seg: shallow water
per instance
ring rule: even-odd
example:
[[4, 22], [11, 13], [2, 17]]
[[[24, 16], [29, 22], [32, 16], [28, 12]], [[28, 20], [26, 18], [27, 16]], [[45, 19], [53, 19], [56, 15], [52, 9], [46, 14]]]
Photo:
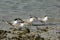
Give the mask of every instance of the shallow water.
[[[29, 17], [29, 15], [37, 16], [37, 17], [43, 17], [44, 15], [48, 15], [49, 18], [51, 19], [48, 21], [46, 26], [48, 25], [51, 26], [54, 25], [54, 26], [59, 25], [60, 26], [60, 1], [59, 0], [0, 0], [0, 29], [10, 30], [9, 29], [12, 26], [5, 24], [4, 22], [1, 21], [1, 20], [13, 20], [14, 18], [20, 17], [20, 18], [23, 18], [24, 19], [24, 18], [28, 18]], [[34, 28], [33, 26], [32, 28]], [[38, 24], [38, 23], [37, 23]], [[54, 24], [55, 24], [55, 25]], [[41, 25], [42, 26], [42, 25]]]
[[[2, 20], [3, 20], [7, 21], [5, 20], [9, 21], [14, 19], [18, 17], [23, 18], [21, 19], [29, 18], [29, 15], [31, 15], [39, 17], [43, 17], [44, 15], [48, 15], [49, 19], [46, 24], [42, 24], [38, 21], [39, 22], [34, 22], [33, 26], [31, 26], [31, 31], [33, 32], [34, 31], [33, 35], [34, 34], [37, 33], [37, 32], [39, 28], [39, 31], [41, 31], [41, 29], [46, 28], [44, 27], [48, 27], [47, 31], [48, 30], [47, 32], [43, 32], [45, 30], [42, 30], [42, 32], [37, 34], [40, 34], [42, 36], [40, 37], [46, 38], [44, 39], [48, 40], [49, 37], [50, 39], [51, 40], [55, 40], [53, 39], [58, 40], [58, 39], [57, 39], [60, 34], [59, 32], [59, 35], [58, 33], [55, 33], [59, 31], [60, 32], [60, 5], [60, 0], [0, 0], [0, 31], [1, 29], [6, 30], [11, 30], [9, 28], [13, 27], [3, 22]], [[8, 35], [10, 38], [11, 34], [8, 34]], [[12, 36], [13, 36], [14, 35], [12, 35]], [[60, 39], [59, 39], [59, 40], [60, 40]]]

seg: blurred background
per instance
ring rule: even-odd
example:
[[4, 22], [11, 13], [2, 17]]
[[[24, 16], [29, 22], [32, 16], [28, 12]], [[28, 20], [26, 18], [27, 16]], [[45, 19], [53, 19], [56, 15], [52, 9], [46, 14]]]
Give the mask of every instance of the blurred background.
[[[13, 20], [13, 19], [18, 17], [22, 18], [23, 20], [24, 18], [28, 18], [29, 17], [29, 15], [37, 16], [37, 17], [43, 17], [44, 15], [48, 15], [49, 18], [51, 18], [50, 22], [56, 22], [57, 21], [57, 22], [60, 22], [60, 0], [0, 0], [0, 29], [9, 29], [9, 25], [8, 25], [2, 22], [2, 18], [3, 20]], [[55, 19], [56, 19], [56, 20]], [[54, 21], [55, 20], [55, 21]], [[57, 20], [58, 20], [58, 21]]]

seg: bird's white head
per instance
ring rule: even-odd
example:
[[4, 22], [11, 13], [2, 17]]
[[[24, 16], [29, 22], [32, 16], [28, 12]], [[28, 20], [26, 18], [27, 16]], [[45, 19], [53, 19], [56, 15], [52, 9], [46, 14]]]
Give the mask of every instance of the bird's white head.
[[34, 16], [33, 18], [31, 15], [30, 20], [30, 22], [32, 22], [36, 20], [38, 18]]
[[48, 16], [46, 15], [43, 17], [48, 18]]
[[44, 17], [44, 20], [48, 20], [48, 16], [46, 14]]
[[13, 25], [14, 25], [18, 23], [18, 22], [22, 20], [19, 18], [15, 18], [13, 22], [12, 21]]

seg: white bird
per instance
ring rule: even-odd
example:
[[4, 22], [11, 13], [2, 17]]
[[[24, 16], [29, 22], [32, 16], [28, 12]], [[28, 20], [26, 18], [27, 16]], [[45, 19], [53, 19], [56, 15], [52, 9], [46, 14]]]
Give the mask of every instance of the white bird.
[[38, 20], [42, 23], [46, 23], [48, 20], [48, 18], [46, 14], [43, 18], [38, 18]]
[[10, 21], [6, 21], [7, 24], [9, 24], [15, 28], [25, 27], [26, 26], [31, 25], [34, 20], [35, 22], [36, 17], [30, 17], [29, 19], [25, 19], [23, 20], [19, 18], [14, 19], [14, 21], [8, 22]]
[[20, 24], [21, 27], [26, 26], [28, 26], [32, 24], [34, 20], [35, 22], [36, 18], [37, 17], [31, 17], [28, 19], [23, 19], [23, 22], [21, 23]]
[[23, 21], [19, 18], [17, 18], [12, 21], [5, 21], [3, 20], [5, 23], [10, 24], [10, 25], [15, 27], [15, 29], [18, 23], [22, 23]]
[[[29, 19], [23, 19], [23, 22], [19, 24], [19, 27], [26, 27], [32, 25], [33, 21], [34, 21], [38, 18], [34, 17], [30, 17]], [[30, 28], [31, 28], [31, 27], [30, 26]]]
[[36, 17], [32, 17], [32, 16], [28, 19], [23, 19], [24, 22], [32, 24], [32, 22], [36, 20], [38, 18]]

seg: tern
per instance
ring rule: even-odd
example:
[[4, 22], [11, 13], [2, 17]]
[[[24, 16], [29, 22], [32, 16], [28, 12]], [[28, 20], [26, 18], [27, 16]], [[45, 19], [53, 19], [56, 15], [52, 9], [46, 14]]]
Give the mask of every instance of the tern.
[[18, 18], [16, 18], [12, 21], [4, 21], [3, 19], [4, 22], [11, 25], [12, 26], [16, 27], [18, 23], [22, 23], [23, 22], [22, 19]]
[[48, 16], [46, 14], [43, 18], [39, 18], [38, 16], [38, 20], [42, 23], [46, 23], [48, 20]]

